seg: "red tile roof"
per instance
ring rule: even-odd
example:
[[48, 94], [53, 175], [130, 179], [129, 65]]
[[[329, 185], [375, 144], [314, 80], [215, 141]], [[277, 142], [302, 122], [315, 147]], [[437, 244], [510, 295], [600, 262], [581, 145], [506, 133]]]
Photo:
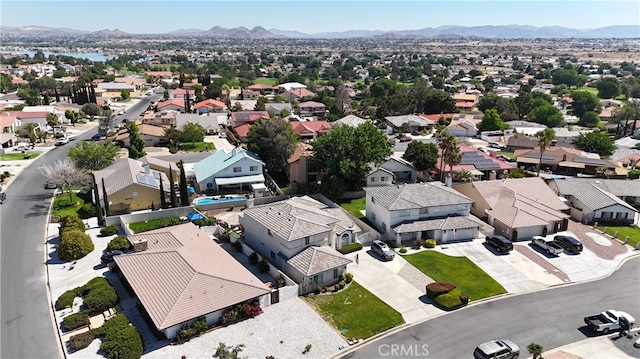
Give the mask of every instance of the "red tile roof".
[[157, 108], [160, 109], [167, 106], [172, 105], [179, 106], [177, 107], [185, 108], [185, 99], [181, 98], [172, 98], [174, 99], [169, 99], [165, 101], [160, 102], [157, 104]]
[[327, 121], [322, 120], [318, 121], [292, 121], [290, 122], [294, 132], [296, 132], [299, 136], [304, 137], [315, 136], [324, 134], [330, 131], [330, 127]]
[[5, 111], [4, 113], [14, 116], [18, 119], [41, 118], [45, 118], [48, 116], [49, 112], [41, 111], [35, 112], [13, 111]]
[[246, 138], [251, 127], [251, 125], [249, 124], [244, 124], [234, 128], [235, 133], [241, 138]]
[[204, 107], [215, 107], [226, 108], [226, 107], [225, 103], [214, 99], [206, 99], [195, 104], [194, 108], [197, 109]]

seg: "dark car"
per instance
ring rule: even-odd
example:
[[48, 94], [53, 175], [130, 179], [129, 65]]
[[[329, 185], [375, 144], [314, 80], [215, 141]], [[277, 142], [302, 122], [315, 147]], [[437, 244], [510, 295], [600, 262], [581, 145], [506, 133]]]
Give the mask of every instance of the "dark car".
[[572, 236], [568, 235], [554, 235], [554, 242], [563, 248], [566, 252], [579, 254], [583, 250], [583, 246], [581, 242], [576, 238]]
[[100, 134], [96, 134], [92, 136], [91, 139], [95, 141], [99, 141], [102, 137]]
[[513, 245], [511, 241], [503, 237], [499, 236], [488, 236], [485, 240], [486, 243], [494, 247], [498, 252], [503, 253], [507, 253], [512, 250], [513, 250]]
[[113, 257], [115, 256], [124, 254], [124, 252], [119, 250], [106, 250], [101, 257], [101, 262], [104, 264], [108, 264], [114, 261]]

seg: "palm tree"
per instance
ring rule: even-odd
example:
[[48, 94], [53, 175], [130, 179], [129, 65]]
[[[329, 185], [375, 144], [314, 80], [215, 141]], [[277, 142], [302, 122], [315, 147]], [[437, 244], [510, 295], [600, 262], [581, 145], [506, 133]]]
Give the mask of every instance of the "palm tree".
[[542, 131], [540, 131], [535, 135], [538, 139], [538, 145], [540, 150], [540, 154], [539, 161], [537, 168], [537, 175], [539, 176], [543, 154], [546, 149], [550, 147], [551, 143], [556, 139], [555, 131], [551, 128], [547, 128]]
[[459, 147], [455, 146], [448, 151], [447, 155], [444, 159], [447, 165], [448, 163], [449, 167], [449, 175], [451, 176], [453, 166], [459, 165], [462, 159], [462, 152]]
[[533, 355], [533, 359], [544, 359], [542, 356], [543, 351], [543, 347], [541, 345], [531, 342], [527, 347], [528, 352]]
[[436, 134], [437, 144], [441, 151], [440, 158], [441, 158], [440, 165], [440, 180], [444, 182], [444, 173], [449, 155], [453, 148], [457, 148], [456, 138], [448, 132], [441, 130]]
[[466, 170], [461, 170], [463, 171], [458, 171], [456, 174], [458, 181], [463, 182], [472, 182], [474, 178], [473, 175], [470, 171]]

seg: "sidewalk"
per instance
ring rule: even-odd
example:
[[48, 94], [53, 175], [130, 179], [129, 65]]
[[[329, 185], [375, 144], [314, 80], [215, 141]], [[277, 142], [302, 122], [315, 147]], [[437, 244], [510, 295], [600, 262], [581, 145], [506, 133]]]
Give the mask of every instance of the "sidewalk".
[[[633, 339], [623, 338], [618, 338], [617, 334], [609, 336], [600, 336], [586, 339], [566, 345], [561, 347], [546, 351], [543, 355], [545, 359], [570, 359], [593, 358], [616, 358], [620, 359], [635, 358], [639, 356], [631, 356], [628, 351], [634, 352], [640, 356], [640, 348], [633, 348], [633, 341], [638, 338], [636, 334]], [[521, 352], [527, 353], [525, 348], [521, 348]], [[622, 347], [627, 350], [621, 350]], [[636, 330], [635, 334], [639, 333]]]

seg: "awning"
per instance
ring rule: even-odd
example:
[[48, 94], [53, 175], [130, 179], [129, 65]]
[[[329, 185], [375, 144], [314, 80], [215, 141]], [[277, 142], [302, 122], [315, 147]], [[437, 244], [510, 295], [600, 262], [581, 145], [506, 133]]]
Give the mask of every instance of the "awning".
[[264, 183], [254, 183], [256, 184], [251, 184], [251, 187], [254, 191], [259, 190], [266, 190], [266, 185], [265, 187]]
[[537, 164], [539, 163], [539, 159], [537, 158], [519, 157], [517, 157], [516, 161], [519, 163]]
[[476, 169], [471, 169], [473, 170], [469, 170], [470, 173], [475, 176], [483, 176], [484, 174], [483, 172]]
[[559, 163], [559, 166], [564, 167], [579, 168], [584, 169], [585, 167], [584, 163], [580, 163], [569, 161], [564, 161]]
[[215, 178], [215, 183], [218, 185], [242, 184], [249, 183], [255, 183], [264, 182], [264, 176], [261, 174], [257, 175], [243, 176], [236, 177], [222, 178]]

